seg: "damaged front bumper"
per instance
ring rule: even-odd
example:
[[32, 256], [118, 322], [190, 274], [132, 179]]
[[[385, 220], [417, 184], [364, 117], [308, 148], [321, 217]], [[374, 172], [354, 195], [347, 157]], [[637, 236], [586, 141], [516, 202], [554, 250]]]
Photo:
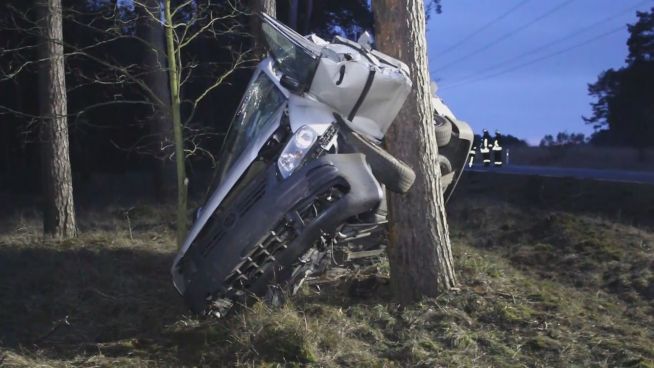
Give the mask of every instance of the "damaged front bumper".
[[378, 208], [383, 196], [382, 188], [373, 175], [363, 154], [328, 154], [310, 162], [285, 180], [281, 180], [273, 164], [245, 184], [237, 185], [230, 195], [213, 214], [186, 252], [173, 267], [173, 278], [175, 286], [195, 313], [205, 311], [208, 301], [218, 297], [233, 297], [246, 292], [262, 296], [271, 280], [284, 280], [279, 275], [290, 272], [290, 266], [319, 239], [323, 233], [330, 233], [349, 218]]

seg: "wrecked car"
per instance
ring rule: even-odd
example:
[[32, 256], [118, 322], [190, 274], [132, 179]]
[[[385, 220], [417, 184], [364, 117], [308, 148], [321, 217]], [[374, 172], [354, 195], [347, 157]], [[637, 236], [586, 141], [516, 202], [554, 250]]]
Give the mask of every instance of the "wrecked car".
[[[381, 148], [381, 141], [412, 88], [407, 65], [375, 50], [366, 41], [354, 42], [337, 36], [331, 43], [313, 35], [303, 37], [266, 14], [262, 14], [262, 28], [269, 56], [258, 64], [233, 120], [225, 141], [218, 185], [196, 215], [196, 219], [172, 266], [173, 283], [193, 312], [224, 315], [234, 303], [252, 296], [265, 297], [274, 285], [283, 285], [295, 290], [306, 277], [317, 270], [331, 246], [367, 236], [386, 222], [385, 191], [404, 193], [412, 186], [415, 176], [413, 170]], [[464, 165], [472, 140], [472, 133], [468, 125], [456, 119], [443, 103], [436, 105], [436, 123], [444, 190], [448, 198]]]

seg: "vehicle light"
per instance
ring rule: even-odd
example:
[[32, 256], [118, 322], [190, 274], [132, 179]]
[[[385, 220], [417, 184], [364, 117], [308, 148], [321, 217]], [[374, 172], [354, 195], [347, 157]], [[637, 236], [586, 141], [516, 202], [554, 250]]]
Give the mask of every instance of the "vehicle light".
[[280, 155], [278, 161], [278, 167], [281, 174], [284, 178], [289, 177], [301, 164], [304, 158], [316, 142], [317, 138], [317, 133], [311, 128], [305, 125], [299, 128], [291, 138]]

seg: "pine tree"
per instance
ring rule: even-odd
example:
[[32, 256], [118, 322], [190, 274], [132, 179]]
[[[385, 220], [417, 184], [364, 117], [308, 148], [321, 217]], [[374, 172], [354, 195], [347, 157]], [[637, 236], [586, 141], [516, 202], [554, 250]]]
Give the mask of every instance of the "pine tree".
[[41, 65], [39, 80], [41, 94], [40, 99], [40, 105], [42, 120], [40, 128], [42, 171], [42, 180], [44, 207], [44, 232], [46, 236], [56, 239], [64, 239], [76, 236], [76, 226], [69, 147], [69, 138], [67, 120], [67, 100], [64, 61], [64, 56], [61, 0], [44, 0], [39, 3], [41, 15], [40, 23], [42, 38], [40, 47]]
[[437, 159], [438, 151], [433, 122], [429, 75], [427, 67], [425, 24], [425, 12], [423, 0], [374, 0], [373, 5], [377, 45], [380, 50], [405, 62], [409, 67], [413, 84], [413, 89], [386, 137], [386, 144], [389, 152], [413, 167], [416, 172], [416, 180], [411, 190], [404, 196], [389, 194], [390, 226], [390, 240], [388, 249], [391, 272], [391, 283], [397, 298], [405, 302], [414, 301], [424, 297], [433, 297], [441, 292], [455, 287], [457, 283], [454, 271], [452, 253], [441, 185], [441, 175]]

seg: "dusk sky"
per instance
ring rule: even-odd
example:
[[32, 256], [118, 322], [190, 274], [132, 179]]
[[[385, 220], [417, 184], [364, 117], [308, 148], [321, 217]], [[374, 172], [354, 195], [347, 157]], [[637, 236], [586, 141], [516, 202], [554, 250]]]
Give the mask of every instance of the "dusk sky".
[[[619, 27], [636, 21], [636, 10], [644, 11], [654, 6], [653, 0], [443, 0], [443, 14], [430, 16], [427, 33], [430, 73], [439, 83], [439, 94], [451, 108], [458, 118], [469, 122], [477, 133], [486, 128], [492, 131], [496, 129], [527, 140], [530, 144], [537, 144], [545, 134], [555, 134], [560, 131], [592, 133], [592, 127], [585, 124], [581, 117], [590, 115], [590, 98], [587, 93], [587, 83], [595, 82], [600, 71], [622, 66], [627, 53], [626, 41], [628, 37], [627, 29]], [[543, 60], [526, 65], [538, 59]]]

